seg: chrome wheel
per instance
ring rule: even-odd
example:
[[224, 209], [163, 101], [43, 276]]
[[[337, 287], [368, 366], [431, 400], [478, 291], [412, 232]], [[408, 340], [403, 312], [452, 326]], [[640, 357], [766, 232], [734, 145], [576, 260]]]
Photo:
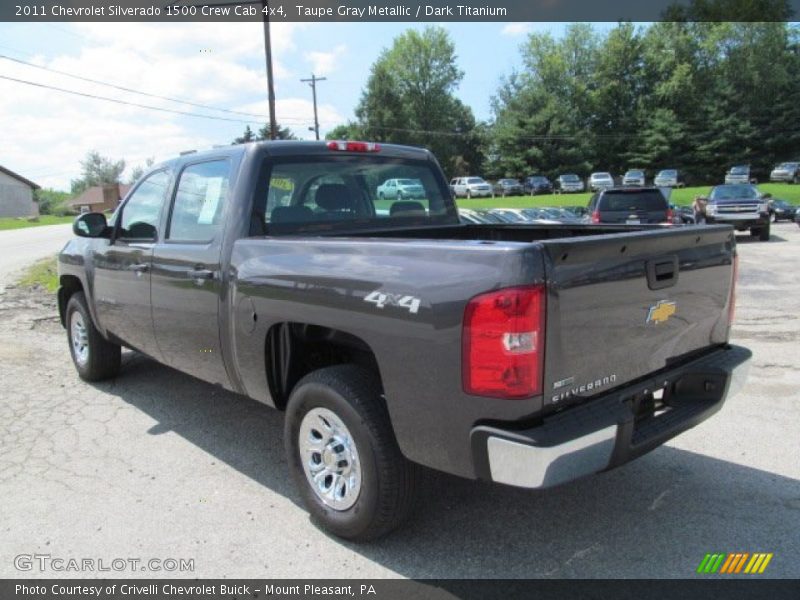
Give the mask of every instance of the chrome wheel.
[[77, 310], [72, 313], [70, 325], [71, 343], [74, 359], [80, 366], [84, 366], [88, 363], [89, 357], [89, 342], [87, 329], [82, 314]]
[[309, 484], [319, 499], [326, 505], [338, 511], [344, 511], [353, 506], [359, 497], [361, 486], [361, 469], [356, 445], [348, 429], [337, 415], [328, 409], [319, 407], [311, 410], [304, 416], [299, 429], [299, 449], [304, 471]]

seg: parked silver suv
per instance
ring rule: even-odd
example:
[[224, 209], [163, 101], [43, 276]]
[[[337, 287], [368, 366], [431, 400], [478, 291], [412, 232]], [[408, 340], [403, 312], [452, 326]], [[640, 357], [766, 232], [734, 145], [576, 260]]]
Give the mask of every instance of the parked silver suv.
[[450, 185], [455, 196], [468, 198], [479, 197], [490, 197], [493, 191], [492, 186], [480, 177], [475, 176], [455, 178], [451, 180]]
[[790, 182], [796, 184], [800, 183], [800, 162], [784, 162], [775, 167], [770, 174], [770, 182]]

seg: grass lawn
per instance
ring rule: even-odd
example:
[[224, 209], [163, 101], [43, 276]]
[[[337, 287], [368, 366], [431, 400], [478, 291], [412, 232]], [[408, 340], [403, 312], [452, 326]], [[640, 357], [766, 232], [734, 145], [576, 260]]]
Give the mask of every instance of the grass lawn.
[[75, 216], [66, 216], [62, 217], [50, 215], [42, 215], [35, 221], [29, 221], [24, 218], [0, 218], [0, 231], [5, 230], [18, 229], [30, 227], [42, 226], [59, 224], [70, 223], [74, 220]]
[[57, 262], [56, 256], [55, 256], [38, 261], [30, 266], [19, 280], [18, 285], [31, 288], [38, 287], [44, 288], [49, 292], [55, 292], [58, 287]]
[[[591, 196], [590, 192], [577, 194], [551, 194], [543, 195], [500, 198], [486, 198], [469, 200], [462, 198], [457, 199], [458, 208], [486, 209], [491, 208], [523, 208], [535, 206], [586, 206]], [[762, 192], [772, 194], [773, 198], [785, 200], [793, 204], [800, 204], [800, 185], [795, 185], [780, 183], [766, 183], [758, 186]], [[690, 205], [696, 195], [707, 196], [711, 190], [710, 186], [677, 189], [673, 190], [671, 197], [671, 202], [678, 205]]]

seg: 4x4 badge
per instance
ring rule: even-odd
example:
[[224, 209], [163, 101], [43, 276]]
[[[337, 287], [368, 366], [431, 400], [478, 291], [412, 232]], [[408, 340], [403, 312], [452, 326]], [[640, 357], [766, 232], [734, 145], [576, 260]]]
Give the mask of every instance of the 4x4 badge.
[[677, 304], [673, 301], [662, 300], [655, 305], [650, 307], [648, 313], [646, 321], [647, 324], [653, 323], [657, 324], [666, 322], [670, 317], [676, 313], [677, 309]]

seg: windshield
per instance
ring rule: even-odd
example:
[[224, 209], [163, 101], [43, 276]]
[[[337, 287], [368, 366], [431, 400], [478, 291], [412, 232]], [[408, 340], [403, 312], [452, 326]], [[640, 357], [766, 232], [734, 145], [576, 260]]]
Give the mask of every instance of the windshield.
[[596, 173], [592, 174], [592, 179], [611, 179], [611, 175], [608, 173]]
[[718, 186], [712, 189], [709, 198], [711, 200], [746, 199], [757, 199], [759, 196], [758, 190], [754, 186], [748, 185], [729, 185], [727, 186]]
[[649, 190], [651, 191], [633, 192], [608, 192], [603, 196], [599, 205], [599, 210], [610, 211], [628, 211], [632, 212], [643, 211], [662, 211], [668, 209], [668, 203], [664, 196], [657, 190]]
[[561, 176], [562, 181], [571, 181], [569, 182], [579, 181], [579, 177], [577, 175], [573, 174], [566, 174]]
[[735, 175], [747, 175], [748, 173], [748, 167], [740, 166], [735, 166], [737, 167], [732, 167], [730, 170], [730, 174]]
[[519, 184], [518, 180], [514, 179], [501, 179], [499, 183], [503, 185], [517, 185]]
[[643, 172], [638, 170], [631, 170], [633, 171], [628, 171], [626, 175], [630, 177], [639, 177], [643, 176]]
[[798, 164], [799, 163], [782, 163], [776, 168], [780, 169], [791, 170], [797, 168]]
[[[429, 162], [371, 156], [340, 156], [309, 159], [296, 158], [265, 160], [254, 208], [254, 221], [260, 220], [264, 226], [261, 231], [251, 231], [253, 235], [291, 232], [301, 230], [338, 230], [394, 226], [399, 222], [411, 222], [415, 225], [457, 223], [457, 214], [446, 185]], [[396, 179], [398, 184], [420, 186], [423, 190], [411, 199], [396, 194], [388, 197], [382, 183]]]
[[480, 184], [485, 183], [483, 179], [478, 177], [472, 177], [467, 179], [467, 183], [470, 184]]
[[674, 177], [678, 174], [676, 170], [663, 170], [659, 172], [658, 176], [661, 177]]

